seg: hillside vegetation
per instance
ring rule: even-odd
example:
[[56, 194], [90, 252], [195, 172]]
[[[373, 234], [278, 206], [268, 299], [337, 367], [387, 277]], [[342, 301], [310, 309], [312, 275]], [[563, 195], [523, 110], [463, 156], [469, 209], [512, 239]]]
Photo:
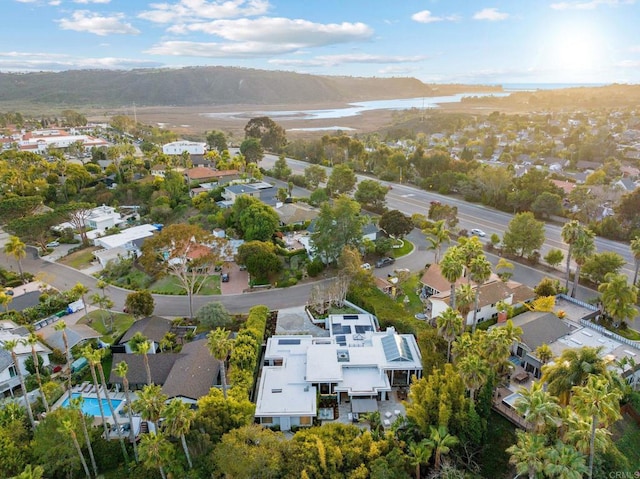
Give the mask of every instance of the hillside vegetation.
[[318, 76], [279, 71], [272, 71], [226, 67], [191, 67], [180, 69], [143, 69], [128, 71], [90, 70], [56, 72], [20, 73], [0, 73], [0, 103], [26, 104], [48, 106], [60, 105], [115, 106], [134, 103], [139, 106], [179, 106], [253, 104], [308, 104], [440, 95], [464, 91], [487, 90], [487, 86], [451, 85], [428, 85], [414, 78], [370, 78]]

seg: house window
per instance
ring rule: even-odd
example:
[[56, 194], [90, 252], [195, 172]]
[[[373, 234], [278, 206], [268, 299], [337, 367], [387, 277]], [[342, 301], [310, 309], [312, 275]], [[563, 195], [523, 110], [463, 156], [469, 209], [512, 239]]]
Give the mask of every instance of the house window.
[[282, 389], [272, 389], [272, 393], [282, 393]]
[[516, 351], [516, 355], [519, 357], [523, 357], [524, 353], [524, 351], [522, 347], [518, 346]]
[[15, 377], [17, 374], [16, 370], [14, 365], [13, 365], [9, 367], [9, 376], [11, 377]]
[[320, 383], [320, 394], [330, 394], [330, 384], [326, 383], [322, 383], [321, 385]]
[[312, 424], [312, 420], [311, 416], [304, 416], [300, 417], [300, 425], [305, 426], [309, 426]]
[[271, 417], [264, 417], [262, 418], [261, 419], [261, 423], [264, 424], [273, 424], [273, 418]]

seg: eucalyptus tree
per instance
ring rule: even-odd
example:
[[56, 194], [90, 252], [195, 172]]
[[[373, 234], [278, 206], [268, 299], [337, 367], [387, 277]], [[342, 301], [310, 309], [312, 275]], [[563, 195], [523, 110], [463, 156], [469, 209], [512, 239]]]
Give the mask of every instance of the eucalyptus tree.
[[621, 418], [619, 401], [622, 397], [622, 392], [612, 387], [608, 381], [593, 375], [589, 377], [585, 386], [577, 386], [573, 388], [574, 394], [571, 403], [575, 411], [582, 416], [591, 418], [591, 432], [589, 450], [589, 466], [588, 477], [593, 478], [593, 464], [595, 453], [595, 443], [597, 427], [601, 424], [607, 425], [612, 422]]
[[21, 385], [21, 390], [24, 398], [25, 406], [31, 425], [33, 431], [35, 431], [36, 426], [32, 408], [28, 396], [23, 374], [22, 369], [15, 350], [20, 343], [18, 339], [13, 339], [9, 340], [5, 340], [3, 344], [3, 349], [9, 352]]
[[44, 407], [46, 412], [50, 412], [48, 401], [42, 387], [42, 381], [40, 371], [40, 364], [39, 357], [36, 350], [39, 340], [35, 333], [31, 332], [25, 339], [21, 340], [22, 344], [30, 346], [36, 377], [38, 384], [39, 389], [43, 402]]

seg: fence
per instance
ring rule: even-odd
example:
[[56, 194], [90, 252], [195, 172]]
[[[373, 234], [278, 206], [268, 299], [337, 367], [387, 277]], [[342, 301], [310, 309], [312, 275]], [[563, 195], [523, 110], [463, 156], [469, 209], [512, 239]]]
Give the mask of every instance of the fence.
[[583, 319], [579, 320], [581, 325], [599, 332], [600, 333], [615, 340], [632, 347], [636, 349], [640, 349], [640, 343], [629, 339], [619, 335], [609, 330], [604, 327]]

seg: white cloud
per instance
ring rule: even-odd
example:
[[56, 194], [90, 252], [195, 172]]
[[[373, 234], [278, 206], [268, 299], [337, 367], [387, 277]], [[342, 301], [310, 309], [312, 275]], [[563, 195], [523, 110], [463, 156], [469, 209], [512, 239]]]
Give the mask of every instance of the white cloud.
[[295, 51], [299, 45], [275, 44], [270, 44], [258, 42], [228, 43], [206, 43], [183, 41], [167, 41], [153, 46], [143, 53], [158, 55], [185, 56], [211, 58], [252, 58], [276, 54], [289, 53]]
[[61, 0], [52, 0], [47, 3], [51, 6], [58, 6], [62, 3]]
[[212, 1], [202, 0], [181, 0], [177, 3], [155, 3], [150, 5], [151, 9], [140, 14], [140, 18], [156, 23], [166, 24], [173, 23], [188, 23], [196, 21], [264, 15], [268, 12], [270, 5], [268, 0], [216, 0]]
[[478, 12], [473, 15], [473, 19], [477, 20], [498, 21], [506, 20], [510, 15], [506, 13], [499, 12], [497, 8], [486, 8]]
[[71, 19], [65, 18], [57, 21], [63, 30], [69, 30], [93, 33], [100, 36], [111, 34], [137, 34], [141, 32], [127, 23], [123, 22], [124, 18], [123, 14], [116, 13], [109, 16], [104, 16], [91, 12], [83, 10], [73, 12]]
[[75, 58], [69, 55], [45, 53], [19, 52], [0, 52], [0, 71], [26, 72], [33, 71], [59, 71], [89, 69], [120, 69], [153, 68], [162, 67], [161, 63], [137, 59], [117, 58], [110, 57], [98, 58]]
[[426, 56], [405, 56], [407, 57], [395, 56], [375, 55], [362, 53], [360, 54], [350, 54], [334, 55], [318, 56], [308, 60], [288, 59], [275, 59], [269, 60], [269, 63], [284, 66], [319, 66], [328, 67], [354, 63], [361, 64], [381, 64], [404, 63], [412, 63], [421, 61], [426, 59]]
[[419, 23], [432, 23], [444, 21], [459, 21], [459, 16], [455, 15], [443, 16], [435, 16], [428, 10], [423, 10], [412, 15], [411, 19]]
[[300, 19], [295, 20], [284, 18], [262, 17], [257, 19], [217, 20], [205, 23], [197, 23], [181, 27], [180, 31], [211, 33], [230, 41], [243, 42], [255, 42], [269, 44], [276, 44], [281, 43], [303, 47], [321, 46], [369, 39], [373, 33], [372, 29], [362, 23], [320, 24]]
[[636, 0], [593, 0], [589, 1], [568, 1], [551, 4], [550, 8], [557, 10], [592, 10], [597, 8], [600, 6], [615, 6], [629, 4], [634, 4]]
[[107, 4], [111, 2], [111, 0], [73, 0], [74, 3], [81, 4]]

